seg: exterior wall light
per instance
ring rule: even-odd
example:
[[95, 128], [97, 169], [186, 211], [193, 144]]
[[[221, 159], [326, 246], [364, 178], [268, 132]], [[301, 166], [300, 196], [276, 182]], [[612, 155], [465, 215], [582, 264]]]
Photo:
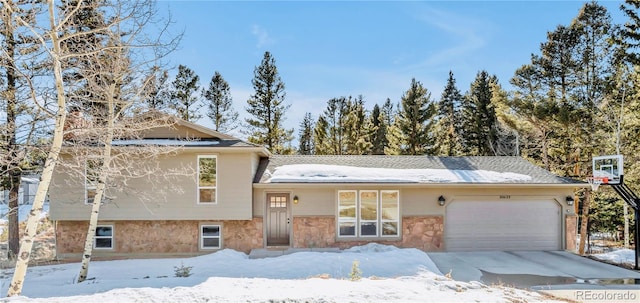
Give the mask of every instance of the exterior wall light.
[[567, 196], [566, 199], [566, 204], [570, 206], [572, 206], [574, 203], [574, 198], [571, 196]]
[[293, 197], [293, 202], [294, 204], [298, 204], [299, 203], [299, 199], [297, 195]]
[[441, 195], [440, 197], [439, 195], [438, 202], [438, 203], [440, 206], [444, 206], [446, 201], [446, 199]]

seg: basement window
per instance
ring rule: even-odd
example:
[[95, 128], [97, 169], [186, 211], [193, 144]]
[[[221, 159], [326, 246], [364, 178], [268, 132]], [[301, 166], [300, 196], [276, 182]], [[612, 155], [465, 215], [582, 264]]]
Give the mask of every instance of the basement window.
[[200, 232], [200, 241], [201, 245], [200, 246], [201, 249], [221, 249], [221, 225], [201, 225]]
[[113, 225], [98, 225], [96, 229], [94, 240], [94, 248], [99, 249], [113, 249]]

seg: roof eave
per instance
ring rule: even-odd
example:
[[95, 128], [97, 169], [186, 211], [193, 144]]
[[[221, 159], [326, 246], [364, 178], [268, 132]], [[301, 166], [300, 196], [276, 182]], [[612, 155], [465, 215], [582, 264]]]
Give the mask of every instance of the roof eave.
[[384, 182], [300, 182], [281, 183], [254, 183], [253, 188], [277, 188], [300, 187], [333, 187], [356, 186], [402, 187], [409, 187], [438, 188], [448, 187], [467, 188], [525, 188], [585, 188], [591, 186], [587, 183], [418, 183]]

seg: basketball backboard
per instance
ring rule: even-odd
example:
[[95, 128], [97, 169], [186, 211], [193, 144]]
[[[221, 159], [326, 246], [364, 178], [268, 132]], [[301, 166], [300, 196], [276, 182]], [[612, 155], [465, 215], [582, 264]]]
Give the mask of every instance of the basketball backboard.
[[607, 155], [605, 156], [601, 156], [593, 157], [593, 177], [599, 177], [604, 179], [602, 184], [620, 184], [623, 174], [623, 155]]

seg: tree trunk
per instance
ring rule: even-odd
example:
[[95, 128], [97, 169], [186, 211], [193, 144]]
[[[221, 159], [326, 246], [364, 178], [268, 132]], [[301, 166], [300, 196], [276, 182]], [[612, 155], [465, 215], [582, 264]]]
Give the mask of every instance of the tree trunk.
[[85, 242], [84, 251], [80, 271], [77, 282], [80, 283], [86, 280], [88, 274], [89, 264], [90, 263], [93, 246], [94, 241], [102, 198], [104, 196], [105, 186], [105, 182], [102, 180], [100, 180], [97, 186], [96, 190], [96, 194], [93, 201], [89, 224], [88, 230]]
[[591, 190], [586, 188], [584, 199], [582, 210], [582, 216], [580, 229], [580, 233], [579, 254], [584, 256], [585, 250], [585, 245], [588, 235], [588, 218], [590, 205], [591, 195]]
[[51, 146], [46, 159], [41, 178], [27, 222], [27, 223], [22, 239], [19, 253], [11, 283], [9, 286], [7, 296], [16, 296], [21, 294], [33, 244], [33, 240], [35, 236], [40, 216], [53, 173], [57, 163], [63, 141], [65, 119], [66, 117], [66, 97], [64, 87], [61, 64], [59, 56], [61, 52], [57, 28], [55, 21], [55, 5], [53, 0], [47, 0], [48, 5], [50, 28], [49, 36], [53, 49], [50, 53], [52, 64], [54, 68], [54, 73], [57, 102], [57, 109], [55, 117], [55, 127]]
[[21, 178], [21, 172], [19, 166], [21, 161], [18, 157], [16, 139], [16, 122], [18, 113], [17, 106], [16, 86], [17, 78], [15, 64], [15, 51], [17, 42], [14, 36], [14, 24], [12, 7], [5, 6], [2, 11], [4, 27], [2, 35], [4, 39], [5, 52], [8, 57], [6, 69], [6, 90], [3, 92], [6, 99], [6, 104], [7, 147], [4, 151], [9, 157], [7, 163], [9, 191], [9, 197], [8, 206], [9, 210], [8, 217], [8, 258], [13, 259], [17, 256], [19, 249], [19, 229], [18, 206], [18, 200]]
[[20, 170], [11, 170], [9, 178], [11, 179], [9, 183], [10, 185], [8, 206], [9, 210], [8, 215], [8, 253], [7, 257], [12, 260], [16, 258], [20, 249], [19, 226], [19, 192], [21, 180]]
[[81, 268], [78, 278], [78, 284], [86, 280], [88, 272], [98, 220], [101, 203], [106, 189], [106, 176], [110, 165], [112, 144], [114, 133], [115, 112], [114, 114], [115, 101], [114, 97], [116, 89], [115, 88], [115, 83], [109, 86], [108, 110], [107, 131], [105, 135], [103, 154], [101, 158], [102, 162], [100, 173], [98, 177], [99, 179], [93, 203], [84, 249]]

